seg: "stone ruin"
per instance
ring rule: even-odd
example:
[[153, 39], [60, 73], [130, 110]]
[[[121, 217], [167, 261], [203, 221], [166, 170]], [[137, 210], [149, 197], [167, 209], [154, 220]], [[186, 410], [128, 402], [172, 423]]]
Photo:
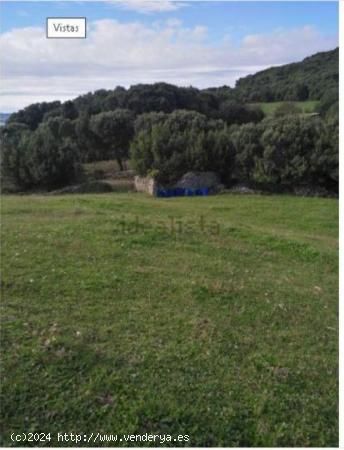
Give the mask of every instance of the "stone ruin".
[[159, 186], [153, 178], [136, 176], [135, 179], [135, 189], [139, 192], [145, 192], [156, 197], [161, 190], [174, 191], [172, 190], [181, 191], [195, 191], [199, 189], [204, 189], [211, 194], [217, 193], [223, 189], [223, 186], [220, 182], [219, 176], [214, 172], [197, 172], [191, 171], [186, 173], [172, 186]]

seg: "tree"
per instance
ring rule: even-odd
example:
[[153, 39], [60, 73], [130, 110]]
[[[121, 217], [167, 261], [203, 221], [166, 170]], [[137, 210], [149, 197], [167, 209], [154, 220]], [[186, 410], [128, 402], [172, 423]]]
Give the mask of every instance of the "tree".
[[338, 118], [330, 118], [327, 120], [318, 122], [318, 132], [314, 148], [310, 156], [309, 170], [312, 183], [322, 186], [334, 191], [338, 192], [339, 170], [339, 122]]
[[14, 122], [24, 124], [28, 126], [31, 131], [35, 130], [42, 121], [45, 115], [49, 112], [58, 109], [61, 105], [59, 101], [55, 101], [49, 103], [45, 102], [32, 104], [25, 108], [15, 113], [11, 114], [8, 120], [8, 124]]
[[31, 132], [28, 127], [22, 124], [11, 123], [1, 129], [1, 141], [2, 173], [6, 178], [11, 180], [16, 187], [20, 189], [36, 188], [47, 189], [63, 186], [72, 182], [78, 178], [81, 169], [77, 147], [74, 142], [74, 124], [70, 120], [57, 117], [42, 122], [35, 131]]
[[219, 109], [218, 117], [225, 121], [228, 125], [237, 124], [242, 124], [252, 122], [258, 122], [264, 118], [264, 114], [260, 108], [256, 107], [247, 107], [234, 101], [230, 100], [222, 103]]
[[148, 112], [150, 113], [145, 113], [138, 116], [135, 120], [134, 127], [136, 135], [137, 134], [141, 131], [144, 130], [151, 130], [154, 125], [164, 123], [167, 119], [167, 114], [162, 112]]
[[87, 110], [83, 110], [75, 123], [75, 137], [77, 146], [78, 146], [81, 162], [91, 162], [98, 161], [106, 159], [107, 155], [104, 154], [103, 145], [101, 138], [92, 131], [90, 127], [90, 123], [91, 117]]
[[265, 128], [261, 137], [261, 143], [264, 150], [261, 158], [258, 164], [259, 169], [256, 175], [257, 180], [272, 185], [284, 187], [289, 187], [300, 185], [310, 184], [310, 158], [313, 152], [319, 136], [320, 124], [318, 118], [305, 118], [297, 116], [290, 116], [287, 122], [284, 118], [268, 120], [265, 124]]
[[339, 103], [339, 94], [338, 89], [333, 89], [326, 92], [321, 99], [319, 104], [317, 108], [317, 111], [323, 116], [325, 116], [328, 112], [338, 115]]
[[78, 116], [78, 112], [73, 101], [68, 100], [62, 104], [62, 116], [67, 119], [73, 120], [77, 118]]
[[30, 175], [30, 184], [34, 187], [49, 189], [67, 185], [77, 180], [81, 170], [79, 153], [77, 147], [69, 135], [70, 130], [68, 122], [65, 119], [59, 118], [52, 118], [44, 122], [31, 134], [27, 144], [28, 151], [26, 162], [26, 167]]
[[236, 158], [235, 169], [235, 178], [238, 180], [250, 183], [254, 176], [254, 171], [257, 159], [261, 158], [263, 153], [263, 148], [260, 141], [263, 129], [262, 125], [251, 124], [246, 124], [236, 128], [232, 133], [232, 137], [235, 148]]
[[148, 115], [139, 119], [139, 128], [131, 147], [131, 155], [135, 167], [140, 174], [146, 175], [153, 171], [158, 182], [165, 185], [173, 184], [186, 172], [190, 170], [197, 170], [201, 171], [214, 170], [224, 176], [230, 171], [231, 162], [234, 158], [233, 147], [224, 122], [220, 120], [209, 120], [203, 115], [197, 112], [181, 110], [168, 115]]
[[297, 100], [300, 101], [304, 101], [308, 99], [309, 97], [309, 90], [307, 85], [303, 83], [299, 83], [301, 84], [297, 84], [295, 89], [296, 91], [295, 95]]
[[29, 126], [19, 123], [11, 122], [0, 129], [1, 155], [1, 173], [5, 184], [16, 189], [23, 189], [30, 183], [30, 177], [26, 168], [27, 152], [27, 146], [25, 145], [30, 134]]
[[204, 147], [203, 151], [207, 156], [207, 162], [200, 170], [213, 171], [219, 174], [223, 182], [228, 184], [232, 182], [235, 172], [235, 149], [230, 131], [225, 124], [223, 127], [211, 130], [206, 133], [205, 147]]
[[123, 160], [127, 159], [129, 155], [129, 150], [130, 142], [134, 134], [134, 116], [131, 111], [123, 109], [118, 109], [114, 111], [105, 112], [92, 116], [90, 122], [90, 130], [98, 136], [107, 159], [113, 158], [117, 160], [120, 170], [123, 170]]

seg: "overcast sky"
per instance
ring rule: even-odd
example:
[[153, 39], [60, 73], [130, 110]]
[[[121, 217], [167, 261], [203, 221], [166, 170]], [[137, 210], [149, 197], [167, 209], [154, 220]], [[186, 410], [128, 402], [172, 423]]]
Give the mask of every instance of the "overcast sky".
[[[227, 85], [233, 86], [238, 78], [271, 66], [300, 60], [319, 51], [329, 50], [338, 46], [338, 2], [197, 2], [158, 0], [112, 0], [100, 2], [70, 1], [31, 2], [1, 1], [1, 12], [2, 18], [0, 40], [1, 74], [1, 89], [0, 112], [11, 112], [37, 101], [66, 100], [87, 92], [102, 88], [112, 89], [118, 85], [128, 87], [133, 84], [163, 81], [183, 86], [205, 87]], [[88, 34], [86, 39], [64, 40], [45, 39], [45, 21], [47, 16], [60, 17], [87, 17]]]

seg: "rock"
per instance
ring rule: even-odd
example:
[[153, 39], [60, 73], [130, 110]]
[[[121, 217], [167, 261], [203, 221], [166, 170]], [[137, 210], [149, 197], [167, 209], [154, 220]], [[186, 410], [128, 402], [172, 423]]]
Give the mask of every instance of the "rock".
[[188, 188], [193, 189], [208, 188], [211, 193], [218, 192], [224, 187], [220, 182], [219, 176], [214, 172], [188, 172], [182, 176], [182, 177], [175, 185], [176, 188]]

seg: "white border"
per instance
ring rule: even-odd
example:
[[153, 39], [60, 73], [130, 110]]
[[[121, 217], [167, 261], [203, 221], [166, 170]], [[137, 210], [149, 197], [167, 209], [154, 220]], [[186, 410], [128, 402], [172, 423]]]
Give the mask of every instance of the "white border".
[[[339, 151], [339, 198], [341, 199], [344, 195], [344, 171], [343, 167], [344, 159], [344, 138], [343, 134], [344, 130], [344, 89], [342, 85], [344, 66], [344, 59], [339, 51], [339, 104], [340, 108], [339, 118], [340, 122]], [[175, 2], [212, 2], [216, 3], [225, 2], [301, 2], [332, 2], [339, 3], [339, 49], [344, 45], [344, 26], [340, 24], [344, 24], [344, 0], [168, 0]], [[344, 368], [344, 351], [339, 352], [339, 448], [344, 450], [344, 382], [343, 378]], [[339, 299], [344, 298], [344, 271], [343, 267], [344, 257], [344, 245], [342, 237], [344, 234], [344, 208], [340, 200], [339, 208]], [[92, 2], [115, 3], [117, 0], [18, 0], [0, 0], [0, 3], [34, 2], [57, 3], [75, 3]], [[339, 300], [339, 349], [344, 349], [344, 308]], [[241, 450], [252, 450], [254, 447], [247, 448], [242, 446]], [[48, 449], [59, 449], [62, 447], [45, 447]], [[263, 450], [268, 448], [263, 447], [259, 447], [259, 450]], [[103, 449], [103, 447], [92, 447], [94, 448]], [[148, 0], [158, 2], [161, 0]], [[133, 449], [142, 447], [129, 447]], [[166, 448], [164, 447], [153, 447], [156, 448]], [[77, 447], [81, 449], [86, 447]], [[202, 447], [193, 447], [196, 449]], [[270, 447], [269, 449], [278, 447]], [[288, 450], [287, 446], [284, 450]], [[295, 450], [297, 447], [291, 448]]]

